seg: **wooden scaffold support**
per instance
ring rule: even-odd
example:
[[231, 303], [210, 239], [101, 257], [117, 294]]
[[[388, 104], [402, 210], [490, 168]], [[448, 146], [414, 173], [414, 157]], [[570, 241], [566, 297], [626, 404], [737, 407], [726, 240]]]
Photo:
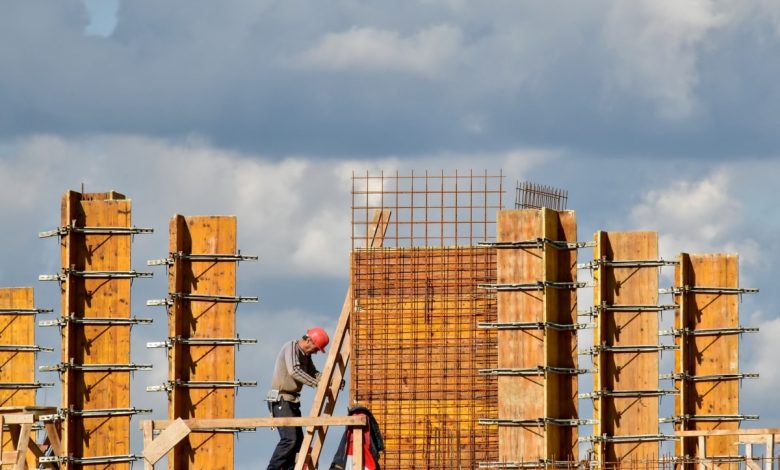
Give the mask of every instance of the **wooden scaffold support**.
[[[672, 293], [679, 308], [675, 317], [675, 342], [680, 347], [675, 356], [675, 370], [673, 376], [678, 393], [675, 403], [675, 429], [680, 436], [690, 436], [684, 431], [703, 431], [712, 430], [733, 431], [738, 429], [742, 421], [759, 419], [757, 415], [740, 415], [739, 386], [742, 379], [758, 377], [753, 373], [741, 373], [739, 369], [739, 341], [742, 333], [756, 332], [758, 328], [746, 328], [739, 324], [739, 302], [741, 294], [757, 292], [756, 289], [740, 288], [738, 258], [737, 254], [692, 254], [682, 253], [675, 274], [675, 286]], [[682, 456], [697, 456], [703, 451], [699, 447], [706, 442], [707, 454], [717, 461], [728, 461], [739, 453], [733, 436], [719, 436], [714, 433], [700, 439], [681, 437], [677, 443], [676, 454]]]
[[498, 419], [480, 419], [481, 424], [498, 424], [498, 461], [486, 464], [500, 466], [544, 467], [549, 464], [574, 465], [578, 458], [578, 433], [577, 376], [585, 371], [578, 368], [576, 331], [583, 326], [577, 323], [576, 289], [581, 286], [577, 281], [576, 214], [572, 211], [556, 211], [544, 208], [540, 209], [503, 210], [498, 213], [497, 238], [497, 284], [480, 286], [497, 292], [498, 307], [497, 322], [480, 324], [481, 328], [496, 329], [498, 337], [498, 368], [481, 370], [481, 373], [498, 376]]
[[151, 277], [151, 273], [137, 272], [131, 268], [131, 243], [133, 234], [152, 233], [152, 229], [135, 228], [131, 223], [131, 201], [118, 193], [83, 193], [68, 191], [62, 198], [61, 226], [52, 231], [41, 233], [40, 237], [59, 236], [62, 266], [60, 274], [39, 276], [41, 280], [59, 281], [61, 292], [61, 317], [55, 321], [41, 322], [41, 326], [59, 326], [61, 334], [61, 362], [53, 366], [42, 366], [39, 370], [59, 372], [62, 383], [62, 403], [59, 413], [46, 418], [61, 424], [61, 455], [41, 458], [40, 462], [55, 462], [66, 468], [79, 468], [92, 465], [104, 465], [116, 469], [129, 467], [129, 463], [139, 458], [130, 451], [130, 419], [133, 414], [152, 411], [130, 407], [130, 374], [136, 370], [151, 369], [151, 365], [131, 363], [130, 346], [130, 330], [133, 325], [152, 321], [132, 317], [130, 305], [132, 280], [139, 277]]
[[[146, 344], [150, 347], [167, 348], [169, 377], [164, 385], [147, 387], [147, 391], [164, 391], [168, 393], [168, 415], [171, 420], [233, 419], [235, 411], [235, 395], [239, 387], [256, 386], [256, 382], [236, 380], [235, 375], [235, 350], [241, 344], [256, 343], [255, 339], [240, 338], [236, 330], [236, 316], [237, 304], [245, 302], [257, 302], [257, 297], [236, 296], [236, 274], [238, 261], [257, 260], [257, 256], [242, 256], [236, 247], [236, 216], [189, 216], [175, 215], [169, 223], [169, 255], [166, 259], [148, 261], [150, 265], [165, 265], [168, 269], [169, 293], [167, 299], [147, 301], [148, 305], [166, 306], [169, 314], [168, 337], [166, 341]], [[178, 470], [208, 468], [232, 469], [234, 459], [234, 433], [241, 429], [223, 429], [216, 427], [193, 429], [194, 433], [189, 433], [173, 448], [168, 461], [168, 468]]]

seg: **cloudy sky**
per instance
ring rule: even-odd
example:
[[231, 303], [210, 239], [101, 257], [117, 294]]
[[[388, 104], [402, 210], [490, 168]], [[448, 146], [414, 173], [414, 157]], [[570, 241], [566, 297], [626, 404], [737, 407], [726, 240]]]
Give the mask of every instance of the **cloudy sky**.
[[[69, 189], [118, 190], [133, 199], [135, 225], [155, 228], [155, 235], [135, 237], [134, 267], [145, 270], [145, 259], [164, 257], [167, 247], [167, 219], [173, 214], [236, 214], [239, 219], [239, 248], [262, 259], [239, 267], [239, 294], [261, 296], [260, 304], [240, 307], [239, 326], [243, 337], [257, 337], [259, 345], [240, 348], [238, 378], [259, 381], [259, 388], [239, 391], [239, 414], [257, 416], [279, 344], [314, 322], [333, 329], [347, 286], [351, 171], [503, 170], [508, 188], [523, 179], [569, 189], [569, 207], [578, 211], [580, 239], [590, 239], [595, 230], [658, 230], [662, 256], [672, 259], [678, 252], [739, 252], [742, 286], [761, 288], [761, 293], [742, 300], [742, 324], [762, 327], [759, 334], [745, 337], [741, 354], [743, 371], [761, 373], [761, 379], [743, 384], [743, 412], [762, 414], [761, 426], [778, 426], [780, 411], [767, 400], [780, 384], [775, 358], [780, 354], [780, 294], [774, 286], [780, 261], [780, 212], [775, 179], [780, 172], [780, 86], [780, 3], [773, 0], [589, 0], [585, 2], [426, 0], [373, 1], [167, 0], [9, 0], [0, 6], [0, 216], [5, 221], [0, 252], [0, 282], [6, 286], [34, 285], [39, 306], [59, 306], [56, 285], [37, 282], [37, 275], [59, 270], [56, 242], [37, 239], [37, 232], [57, 226], [61, 193]], [[144, 349], [144, 342], [163, 339], [165, 315], [144, 305], [146, 299], [165, 296], [164, 272], [152, 279], [135, 281], [133, 304], [136, 315], [156, 317], [158, 325], [133, 329], [135, 362], [161, 362], [162, 351]], [[237, 441], [237, 465], [245, 469], [270, 455], [275, 435], [262, 429]], [[134, 405], [155, 407], [155, 416], [165, 416], [165, 395], [144, 393], [143, 386], [164, 381], [163, 367], [135, 374]], [[57, 390], [41, 391], [42, 402], [58, 404]], [[55, 332], [40, 330], [39, 342], [52, 344]], [[54, 356], [41, 355], [39, 363], [55, 362]]]

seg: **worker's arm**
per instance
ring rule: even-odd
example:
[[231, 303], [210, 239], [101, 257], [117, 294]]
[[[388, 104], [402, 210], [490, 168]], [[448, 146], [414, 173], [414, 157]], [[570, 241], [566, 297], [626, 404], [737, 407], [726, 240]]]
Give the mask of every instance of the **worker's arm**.
[[298, 382], [316, 388], [318, 384], [318, 376], [311, 375], [304, 367], [300, 360], [296, 344], [290, 350], [290, 354], [286, 355], [285, 360], [289, 374]]

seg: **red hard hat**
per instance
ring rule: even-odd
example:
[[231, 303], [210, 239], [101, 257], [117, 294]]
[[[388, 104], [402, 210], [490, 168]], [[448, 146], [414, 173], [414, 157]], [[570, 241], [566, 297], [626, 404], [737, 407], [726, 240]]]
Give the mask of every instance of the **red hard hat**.
[[311, 339], [314, 344], [321, 352], [325, 353], [325, 348], [329, 342], [329, 336], [323, 328], [319, 327], [311, 327], [305, 334]]

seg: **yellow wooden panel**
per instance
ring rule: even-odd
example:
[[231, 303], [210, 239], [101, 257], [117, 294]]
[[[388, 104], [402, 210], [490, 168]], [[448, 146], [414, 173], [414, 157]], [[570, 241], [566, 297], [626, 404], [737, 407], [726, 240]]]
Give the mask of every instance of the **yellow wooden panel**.
[[[594, 301], [598, 305], [656, 305], [658, 301], [658, 269], [654, 267], [615, 267], [602, 265], [594, 274], [596, 284]], [[623, 398], [604, 396], [595, 401], [596, 418], [600, 421], [594, 428], [594, 435], [621, 436], [658, 435], [658, 397], [637, 397]], [[631, 352], [602, 352], [596, 359], [598, 371], [594, 390], [609, 391], [658, 390], [659, 358], [657, 352]], [[653, 345], [658, 345], [658, 313], [637, 311], [600, 311], [593, 344], [617, 347]], [[657, 237], [656, 232], [598, 232], [596, 238], [595, 259], [607, 261], [631, 261], [654, 260], [658, 258]], [[657, 442], [607, 443], [596, 445], [600, 458], [607, 462], [626, 462], [636, 459], [657, 458], [660, 450]]]
[[[63, 283], [62, 316], [116, 318], [130, 318], [130, 280], [109, 278], [87, 279], [72, 275]], [[62, 362], [72, 361], [76, 364], [130, 364], [130, 329], [126, 326], [88, 326], [69, 324], [62, 329]], [[62, 443], [66, 452], [74, 457], [124, 455], [129, 454], [129, 417], [84, 418], [70, 416], [63, 422]], [[110, 235], [71, 233], [61, 238], [62, 269], [73, 269], [77, 271], [127, 271], [131, 269], [130, 249], [131, 237], [124, 235]], [[124, 408], [130, 407], [129, 372], [84, 372], [69, 370], [63, 373], [62, 399], [64, 408], [72, 407], [77, 410]], [[70, 191], [63, 196], [61, 224], [82, 227], [131, 227], [132, 202], [119, 193], [78, 193]], [[113, 469], [128, 469], [129, 464], [112, 464]]]
[[[186, 216], [176, 215], [170, 221], [170, 252], [189, 254], [236, 254], [236, 218], [232, 216]], [[224, 302], [179, 300], [175, 302], [169, 324], [169, 335], [173, 337], [194, 338], [236, 338], [235, 319], [235, 303]], [[175, 344], [169, 354], [169, 380], [194, 381], [235, 381], [235, 347], [231, 345], [194, 346]], [[235, 296], [236, 263], [223, 261], [204, 261], [178, 260], [169, 271], [169, 288], [171, 293], [218, 296]], [[233, 433], [206, 433], [200, 432], [191, 434], [176, 446], [169, 459], [169, 468], [177, 469], [192, 468], [233, 468]], [[169, 418], [234, 418], [234, 389], [175, 388], [169, 401]]]

